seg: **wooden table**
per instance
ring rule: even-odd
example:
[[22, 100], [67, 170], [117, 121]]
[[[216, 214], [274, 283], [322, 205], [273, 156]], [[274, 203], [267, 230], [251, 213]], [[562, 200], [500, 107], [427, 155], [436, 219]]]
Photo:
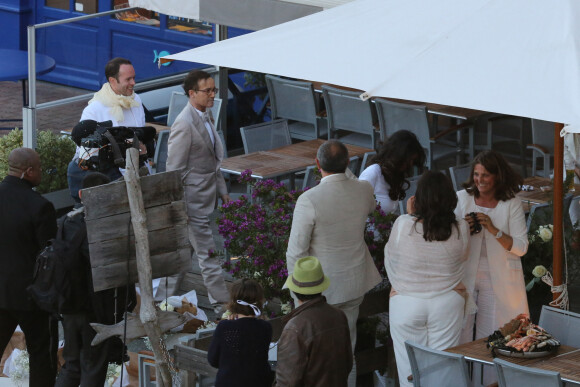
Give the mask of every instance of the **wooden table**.
[[[221, 170], [227, 173], [240, 175], [246, 170], [252, 170], [252, 178], [261, 179], [265, 179], [274, 178], [296, 172], [305, 170], [307, 167], [315, 164], [315, 159], [318, 148], [326, 141], [321, 139], [315, 139], [294, 144], [266, 151], [261, 151], [229, 158], [222, 160]], [[349, 157], [357, 156], [361, 157], [367, 152], [374, 151], [372, 149], [346, 144], [345, 145], [349, 152]]]
[[[552, 354], [546, 357], [530, 359], [531, 358], [523, 358], [505, 357], [500, 355], [502, 359], [506, 360], [519, 365], [533, 367], [552, 371], [559, 372], [563, 381], [580, 384], [580, 349], [575, 348], [570, 346], [562, 345]], [[482, 338], [475, 341], [447, 349], [445, 351], [463, 355], [468, 361], [480, 364], [493, 365], [493, 358], [490, 351], [486, 346], [486, 339]]]
[[[532, 191], [521, 191], [515, 195], [521, 199], [525, 212], [528, 213], [533, 205], [548, 203], [553, 198], [552, 189], [552, 181], [548, 178], [534, 176], [524, 179], [524, 185], [534, 186]], [[580, 184], [576, 184], [575, 187], [574, 196], [580, 196]], [[549, 187], [548, 190], [542, 191], [541, 187]]]

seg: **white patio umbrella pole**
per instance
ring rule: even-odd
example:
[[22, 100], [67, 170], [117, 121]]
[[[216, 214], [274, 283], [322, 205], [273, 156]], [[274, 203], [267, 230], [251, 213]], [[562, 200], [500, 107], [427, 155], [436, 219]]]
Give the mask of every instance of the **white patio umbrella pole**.
[[[563, 252], [563, 175], [563, 138], [559, 135], [564, 125], [556, 122], [554, 135], [555, 136], [554, 147], [554, 185], [553, 216], [553, 272], [553, 286], [558, 286], [562, 284], [563, 272], [562, 262]], [[553, 300], [557, 299], [560, 293], [553, 293]]]
[[162, 376], [156, 380], [160, 387], [169, 387], [173, 384], [166, 356], [164, 356], [164, 349], [161, 344], [162, 332], [159, 325], [157, 312], [154, 304], [152, 284], [152, 272], [148, 239], [148, 232], [140, 179], [138, 175], [139, 153], [137, 149], [131, 148], [126, 150], [126, 166], [125, 179], [131, 214], [131, 221], [135, 237], [136, 260], [141, 297], [140, 318], [151, 344], [153, 351], [157, 368], [157, 375]]

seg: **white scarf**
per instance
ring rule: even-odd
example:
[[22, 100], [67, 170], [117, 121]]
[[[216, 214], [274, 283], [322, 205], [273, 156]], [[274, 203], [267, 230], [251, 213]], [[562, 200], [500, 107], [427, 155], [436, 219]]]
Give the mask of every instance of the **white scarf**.
[[133, 107], [139, 107], [140, 103], [135, 100], [135, 93], [133, 92], [131, 96], [127, 96], [116, 94], [112, 89], [109, 83], [107, 81], [88, 103], [89, 104], [94, 101], [98, 101], [110, 108], [109, 112], [116, 121], [120, 122], [124, 121], [123, 109], [130, 109]]

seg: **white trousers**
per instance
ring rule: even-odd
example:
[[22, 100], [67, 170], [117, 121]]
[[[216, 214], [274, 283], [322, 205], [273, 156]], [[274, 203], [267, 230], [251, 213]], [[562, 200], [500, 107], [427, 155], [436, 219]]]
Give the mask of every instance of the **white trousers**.
[[391, 298], [389, 309], [389, 322], [396, 360], [400, 386], [413, 386], [407, 379], [412, 372], [405, 345], [406, 340], [435, 349], [442, 350], [458, 344], [463, 321], [465, 299], [455, 291], [450, 291], [434, 298], [424, 299], [397, 294]]
[[[500, 327], [496, 318], [496, 297], [493, 291], [490, 272], [486, 271], [477, 271], [476, 280], [473, 296], [474, 301], [477, 305], [478, 310], [476, 314], [467, 315], [465, 325], [462, 331], [460, 343], [465, 343], [470, 342], [476, 339], [487, 337]], [[473, 374], [474, 387], [482, 384], [485, 386], [489, 385], [497, 381], [496, 371], [493, 366], [476, 366], [475, 364]], [[474, 323], [475, 325], [475, 338], [474, 335]]]

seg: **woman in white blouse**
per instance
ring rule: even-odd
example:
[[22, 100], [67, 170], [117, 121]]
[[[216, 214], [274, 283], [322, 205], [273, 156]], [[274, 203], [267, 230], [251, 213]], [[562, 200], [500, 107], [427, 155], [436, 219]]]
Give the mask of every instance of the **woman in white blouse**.
[[412, 373], [404, 343], [407, 339], [414, 343], [441, 350], [458, 344], [463, 321], [466, 298], [465, 287], [462, 282], [465, 261], [467, 257], [469, 238], [469, 225], [464, 219], [456, 219], [454, 212], [457, 202], [457, 198], [450, 179], [441, 172], [428, 171], [419, 180], [416, 195], [410, 198], [407, 203], [408, 214], [398, 217], [394, 224], [389, 240], [385, 248], [385, 267], [392, 286], [389, 310], [389, 322], [400, 382], [401, 386], [412, 386], [406, 379]]
[[527, 252], [528, 242], [524, 211], [520, 199], [515, 196], [523, 180], [509, 165], [501, 155], [491, 150], [486, 150], [477, 155], [472, 164], [472, 169], [469, 180], [463, 185], [467, 188], [458, 192], [458, 204], [455, 212], [457, 216], [466, 219], [474, 232], [475, 220], [469, 214], [474, 212], [482, 230], [471, 235], [469, 258], [464, 279], [467, 290], [472, 294], [477, 305], [477, 314], [469, 317], [462, 335], [462, 342], [473, 341], [473, 325], [475, 320], [475, 339], [486, 337], [521, 313], [528, 313], [528, 307], [521, 258]]
[[409, 182], [405, 179], [410, 176], [411, 167], [416, 166], [421, 174], [424, 167], [426, 158], [424, 150], [415, 136], [412, 132], [405, 130], [400, 130], [391, 135], [383, 145], [374, 158], [371, 165], [362, 172], [359, 179], [368, 181], [373, 186], [376, 199], [386, 213], [398, 211], [398, 201], [405, 198], [405, 192], [409, 187]]

